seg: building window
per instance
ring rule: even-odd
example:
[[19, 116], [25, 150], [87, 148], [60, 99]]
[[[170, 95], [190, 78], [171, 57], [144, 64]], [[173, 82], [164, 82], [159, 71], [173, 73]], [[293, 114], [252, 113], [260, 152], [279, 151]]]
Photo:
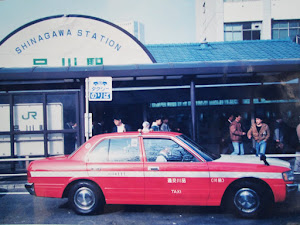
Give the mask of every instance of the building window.
[[[79, 122], [79, 105], [77, 104], [79, 91], [73, 91], [57, 93], [41, 91], [42, 92], [23, 93], [23, 92], [4, 94], [6, 93], [0, 93], [0, 114], [2, 119], [0, 126], [0, 157], [33, 157], [69, 154], [75, 150], [80, 143]], [[70, 122], [73, 122], [73, 128], [63, 126]]]
[[224, 40], [227, 41], [232, 41], [251, 40], [260, 40], [261, 30], [261, 23], [259, 22], [246, 22], [244, 23], [232, 23], [224, 24]]
[[144, 138], [144, 143], [146, 156], [147, 158], [147, 162], [197, 162], [198, 160], [190, 153], [182, 147], [172, 140], [168, 139], [146, 138]]
[[298, 35], [299, 37], [300, 33], [300, 20], [291, 20], [289, 21], [273, 21], [272, 24], [272, 39], [285, 39], [290, 38], [292, 41], [296, 41], [296, 36]]
[[140, 154], [138, 138], [116, 138], [114, 139], [107, 139], [99, 143], [91, 153], [90, 152], [89, 158], [89, 162], [95, 163], [104, 162], [136, 162], [140, 161]]

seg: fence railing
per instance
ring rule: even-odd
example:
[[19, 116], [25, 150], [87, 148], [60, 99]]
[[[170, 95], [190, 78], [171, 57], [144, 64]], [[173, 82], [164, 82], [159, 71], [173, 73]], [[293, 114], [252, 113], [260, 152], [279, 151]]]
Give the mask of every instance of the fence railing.
[[[0, 159], [0, 162], [20, 162], [25, 161], [25, 167], [27, 170], [29, 163], [29, 161], [33, 161], [41, 159], [43, 159], [46, 157], [37, 157], [29, 158], [29, 156], [25, 156], [25, 158], [14, 158]], [[27, 173], [6, 173], [4, 174], [0, 174], [0, 177], [11, 177], [16, 176], [14, 177], [21, 176], [27, 176]]]

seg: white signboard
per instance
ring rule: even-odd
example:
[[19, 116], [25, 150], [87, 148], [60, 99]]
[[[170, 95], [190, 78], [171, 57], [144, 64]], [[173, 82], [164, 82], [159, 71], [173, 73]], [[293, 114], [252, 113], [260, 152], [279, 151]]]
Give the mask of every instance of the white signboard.
[[36, 66], [59, 67], [82, 66], [116, 65], [133, 64], [142, 64], [153, 63], [154, 59], [148, 50], [135, 38], [121, 28], [107, 21], [94, 17], [75, 15], [68, 15], [66, 16], [60, 15], [37, 20], [27, 24], [14, 31], [0, 42], [0, 67], [31, 67]]
[[89, 101], [112, 101], [112, 77], [90, 77], [89, 80]]
[[40, 103], [33, 103], [29, 104], [18, 104], [14, 106], [14, 128], [15, 130], [26, 131], [37, 131], [42, 130], [44, 129], [43, 120], [43, 105]]
[[[43, 118], [43, 103], [25, 103], [23, 104], [18, 104], [14, 105], [14, 130], [19, 131], [41, 131], [44, 129]], [[23, 156], [44, 155], [44, 134], [21, 134], [19, 135], [15, 135], [15, 155], [19, 156]], [[47, 106], [47, 115], [48, 129], [51, 130], [59, 130], [63, 129], [63, 107], [62, 103], [49, 103]], [[48, 134], [48, 151], [50, 155], [64, 154], [64, 135], [61, 133]], [[0, 114], [3, 119], [0, 127], [0, 131], [10, 131], [10, 115], [9, 111], [10, 107], [8, 104], [0, 104]], [[0, 135], [0, 150], [1, 148], [0, 156], [11, 156], [10, 135]]]

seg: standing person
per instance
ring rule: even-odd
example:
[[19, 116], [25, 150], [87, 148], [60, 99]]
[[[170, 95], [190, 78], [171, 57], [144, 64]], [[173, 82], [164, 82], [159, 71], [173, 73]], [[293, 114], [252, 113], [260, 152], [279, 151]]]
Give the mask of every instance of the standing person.
[[161, 131], [171, 131], [171, 130], [168, 124], [168, 118], [164, 117], [166, 118], [163, 118], [161, 127], [160, 128]]
[[92, 133], [93, 137], [95, 135], [102, 134], [103, 132], [103, 122], [101, 122], [93, 121]]
[[252, 124], [251, 127], [247, 133], [248, 138], [250, 139], [253, 137], [255, 141], [256, 155], [256, 156], [260, 155], [264, 155], [266, 150], [267, 142], [270, 136], [270, 131], [269, 126], [265, 123], [263, 123], [262, 117], [258, 116], [256, 116], [255, 121], [256, 122]]
[[121, 118], [119, 117], [115, 117], [114, 119], [114, 123], [115, 125], [112, 132], [127, 132], [131, 130], [130, 126], [126, 124], [122, 123]]
[[[300, 155], [300, 123], [299, 123], [296, 128], [297, 135], [298, 139], [298, 145], [296, 150], [296, 154], [299, 154]], [[294, 165], [294, 171], [296, 172], [300, 172], [300, 156], [297, 157], [296, 158]]]
[[149, 132], [150, 130], [150, 123], [148, 121], [144, 121], [142, 125], [143, 127], [142, 132]]
[[158, 118], [155, 120], [156, 121], [152, 123], [151, 129], [154, 131], [160, 131], [160, 126], [162, 123], [162, 122], [161, 118]]
[[233, 114], [230, 114], [230, 115], [226, 121], [225, 122], [222, 129], [222, 135], [220, 143], [220, 154], [226, 154], [230, 152], [232, 152], [232, 147], [230, 137], [230, 133], [229, 128], [231, 124], [234, 119], [234, 118]]
[[244, 146], [242, 140], [242, 136], [246, 135], [246, 133], [242, 131], [241, 123], [240, 122], [242, 118], [240, 114], [237, 114], [234, 121], [230, 124], [230, 137], [232, 142], [233, 148], [233, 153], [232, 151], [231, 155], [244, 155]]
[[276, 150], [280, 152], [280, 153], [284, 153], [285, 145], [285, 140], [284, 142], [285, 136], [284, 138], [285, 133], [285, 129], [284, 124], [282, 118], [277, 118], [275, 122], [274, 129], [274, 133], [273, 138], [275, 142], [275, 146]]
[[[64, 133], [64, 153], [67, 154], [67, 155], [72, 153], [75, 149], [76, 145], [76, 141], [77, 137], [76, 138], [76, 133], [72, 132]], [[64, 129], [71, 129], [75, 130], [77, 126], [77, 123], [75, 123], [72, 121], [65, 123]]]

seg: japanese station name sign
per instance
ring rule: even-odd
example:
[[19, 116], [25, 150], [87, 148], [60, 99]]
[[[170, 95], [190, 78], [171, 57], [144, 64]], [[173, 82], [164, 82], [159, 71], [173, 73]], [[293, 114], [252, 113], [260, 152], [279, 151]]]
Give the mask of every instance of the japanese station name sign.
[[112, 101], [112, 77], [90, 77], [89, 80], [89, 101]]
[[98, 18], [80, 15], [60, 15], [40, 19], [29, 23], [17, 29], [4, 38], [0, 43], [0, 67], [33, 67], [37, 66], [50, 67], [64, 67], [114, 65], [139, 64], [146, 64], [155, 62], [152, 55], [138, 40], [126, 31], [114, 24]]

